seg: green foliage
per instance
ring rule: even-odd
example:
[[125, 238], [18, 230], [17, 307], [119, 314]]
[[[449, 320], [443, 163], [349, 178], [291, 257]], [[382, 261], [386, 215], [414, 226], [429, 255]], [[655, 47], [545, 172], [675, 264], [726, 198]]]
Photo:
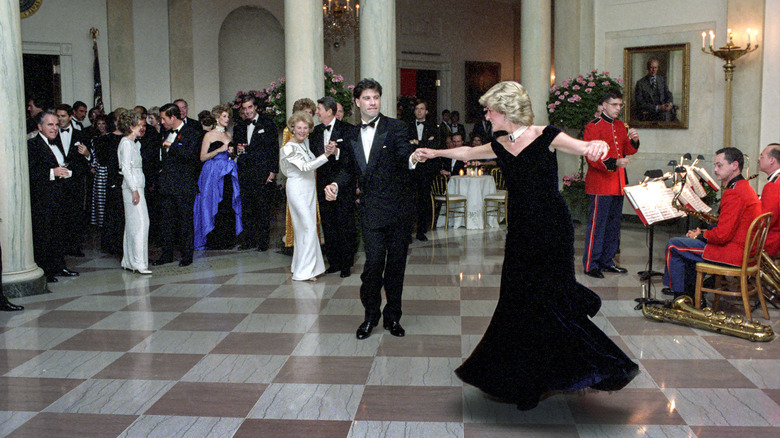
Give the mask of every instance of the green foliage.
[[547, 106], [550, 123], [559, 127], [583, 131], [587, 123], [594, 119], [598, 105], [605, 92], [612, 89], [616, 89], [622, 92], [622, 79], [613, 79], [608, 72], [599, 73], [596, 69], [584, 76], [580, 75], [575, 78], [569, 78], [560, 85], [554, 85], [550, 90]]

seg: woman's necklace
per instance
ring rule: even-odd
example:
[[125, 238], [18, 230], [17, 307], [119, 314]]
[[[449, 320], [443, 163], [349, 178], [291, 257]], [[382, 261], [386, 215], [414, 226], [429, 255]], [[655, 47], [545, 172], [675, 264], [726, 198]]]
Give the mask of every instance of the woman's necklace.
[[528, 126], [524, 125], [519, 128], [509, 135], [509, 139], [511, 143], [514, 143], [528, 128]]
[[221, 132], [222, 133], [226, 131], [226, 128], [222, 126], [218, 125], [214, 128], [217, 132]]

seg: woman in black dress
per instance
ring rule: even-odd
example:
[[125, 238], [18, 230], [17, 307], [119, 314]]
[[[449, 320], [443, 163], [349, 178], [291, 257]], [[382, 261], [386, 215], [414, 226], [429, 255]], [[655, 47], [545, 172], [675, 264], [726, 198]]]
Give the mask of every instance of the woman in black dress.
[[543, 396], [554, 391], [574, 391], [589, 388], [608, 391], [622, 389], [638, 372], [638, 367], [587, 317], [595, 315], [600, 307], [600, 297], [576, 281], [574, 270], [573, 229], [568, 209], [558, 190], [556, 150], [600, 160], [606, 156], [608, 146], [602, 141], [583, 142], [568, 136], [553, 126], [532, 126], [533, 114], [527, 93], [522, 85], [510, 81], [499, 83], [481, 97], [480, 104], [486, 107], [486, 119], [492, 123], [493, 132], [504, 131], [509, 133], [487, 145], [439, 150], [423, 149], [419, 152], [426, 158], [446, 157], [466, 161], [495, 158], [504, 175], [508, 192], [508, 226], [499, 300], [490, 324], [471, 356], [455, 371], [459, 378], [492, 396], [525, 410], [534, 408]]

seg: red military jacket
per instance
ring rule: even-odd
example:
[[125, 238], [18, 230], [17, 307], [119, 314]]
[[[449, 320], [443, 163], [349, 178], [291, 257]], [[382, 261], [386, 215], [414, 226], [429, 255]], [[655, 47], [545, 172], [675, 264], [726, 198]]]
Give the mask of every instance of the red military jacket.
[[773, 174], [775, 178], [770, 180], [764, 187], [761, 195], [762, 213], [770, 212], [772, 215], [764, 249], [773, 258], [780, 255], [780, 183], [776, 174]]
[[704, 231], [703, 236], [707, 242], [702, 257], [707, 260], [738, 266], [742, 265], [742, 260], [748, 229], [752, 221], [762, 213], [761, 202], [749, 182], [740, 175], [731, 180], [724, 191], [721, 198], [720, 211], [717, 224], [714, 228]]
[[626, 126], [622, 121], [611, 119], [602, 113], [601, 117], [593, 120], [585, 127], [584, 136], [584, 141], [603, 140], [609, 145], [608, 157], [600, 161], [593, 161], [586, 159], [588, 166], [585, 182], [586, 193], [597, 195], [623, 195], [623, 190], [627, 181], [625, 168], [617, 167], [616, 160], [636, 153], [640, 144], [629, 139]]

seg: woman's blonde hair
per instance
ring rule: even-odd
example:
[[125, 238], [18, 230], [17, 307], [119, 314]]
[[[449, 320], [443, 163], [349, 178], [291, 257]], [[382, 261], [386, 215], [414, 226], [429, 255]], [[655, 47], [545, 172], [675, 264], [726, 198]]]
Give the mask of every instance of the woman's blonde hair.
[[292, 115], [288, 120], [287, 125], [288, 129], [292, 134], [294, 131], [294, 127], [298, 122], [303, 121], [307, 123], [310, 130], [313, 126], [313, 120], [311, 116], [308, 112], [304, 111], [295, 111]]
[[136, 111], [124, 109], [126, 110], [119, 112], [116, 123], [117, 127], [124, 135], [128, 135], [132, 132], [132, 128], [138, 125], [143, 117]]
[[490, 88], [479, 100], [480, 105], [492, 108], [494, 110], [505, 115], [511, 122], [527, 126], [532, 125], [534, 117], [531, 101], [525, 88], [520, 84], [513, 81], [503, 81]]
[[228, 113], [229, 116], [232, 116], [232, 111], [230, 107], [224, 104], [218, 104], [212, 108], [211, 113], [215, 120], [218, 120], [222, 113]]
[[293, 107], [293, 112], [302, 111], [308, 109], [313, 113], [317, 110], [317, 106], [314, 101], [308, 98], [302, 98], [295, 101]]

